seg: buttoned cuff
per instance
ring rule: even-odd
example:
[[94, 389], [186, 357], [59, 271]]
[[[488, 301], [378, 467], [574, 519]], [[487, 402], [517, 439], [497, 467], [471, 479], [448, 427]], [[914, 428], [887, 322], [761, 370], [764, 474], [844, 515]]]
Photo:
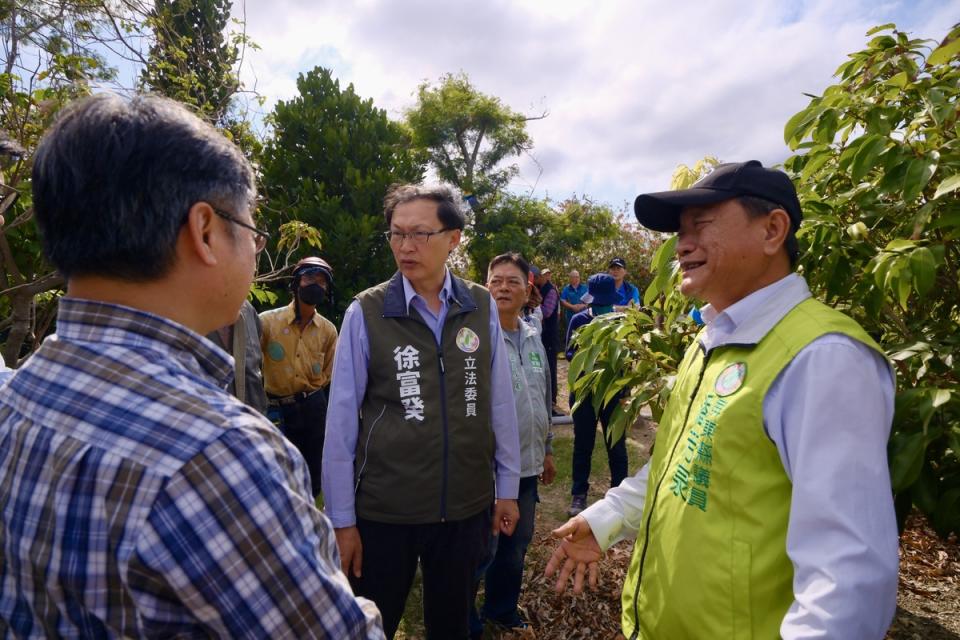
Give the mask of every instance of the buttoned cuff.
[[496, 497], [499, 499], [517, 499], [519, 492], [519, 482], [520, 478], [519, 474], [509, 473], [502, 473], [498, 472], [496, 476]]

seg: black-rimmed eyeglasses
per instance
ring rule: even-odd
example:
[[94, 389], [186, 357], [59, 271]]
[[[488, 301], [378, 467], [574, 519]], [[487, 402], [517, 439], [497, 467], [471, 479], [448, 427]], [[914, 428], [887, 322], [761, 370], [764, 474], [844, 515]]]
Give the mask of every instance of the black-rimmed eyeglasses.
[[232, 223], [247, 229], [253, 232], [254, 236], [256, 252], [259, 253], [264, 249], [270, 236], [268, 232], [262, 230], [238, 220], [231, 214], [216, 207], [211, 207], [215, 213], [222, 218]]
[[416, 245], [423, 245], [427, 243], [431, 237], [452, 230], [448, 228], [444, 228], [440, 230], [430, 232], [426, 231], [402, 232], [392, 230], [384, 232], [384, 237], [390, 244], [401, 245], [404, 239], [409, 239]]

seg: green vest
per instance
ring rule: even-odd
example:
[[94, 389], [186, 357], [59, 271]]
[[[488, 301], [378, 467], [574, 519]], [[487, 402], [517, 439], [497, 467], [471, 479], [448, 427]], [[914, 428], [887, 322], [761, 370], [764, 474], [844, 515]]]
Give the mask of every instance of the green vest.
[[452, 277], [452, 298], [442, 330], [441, 347], [418, 311], [407, 307], [399, 272], [393, 279], [356, 296], [364, 316], [369, 348], [368, 381], [361, 407], [361, 421], [355, 460], [356, 514], [362, 518], [385, 523], [416, 524], [466, 519], [490, 507], [494, 499], [494, 438], [490, 416], [491, 357], [489, 292], [481, 286]]
[[643, 516], [622, 596], [622, 627], [625, 637], [662, 640], [778, 638], [781, 622], [793, 600], [793, 566], [785, 550], [792, 487], [775, 446], [763, 429], [763, 399], [780, 373], [805, 346], [826, 333], [842, 333], [882, 353], [881, 349], [852, 319], [810, 298], [790, 310], [757, 344], [723, 345], [705, 353], [698, 339], [688, 350], [678, 371], [677, 380], [662, 419], [651, 464]]

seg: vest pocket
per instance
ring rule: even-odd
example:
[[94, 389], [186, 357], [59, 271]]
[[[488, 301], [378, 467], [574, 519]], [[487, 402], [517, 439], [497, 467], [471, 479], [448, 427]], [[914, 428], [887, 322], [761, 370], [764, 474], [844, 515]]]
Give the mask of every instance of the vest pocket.
[[732, 609], [733, 617], [733, 639], [738, 640], [752, 640], [752, 626], [750, 582], [752, 554], [752, 549], [749, 543], [732, 539], [731, 588]]

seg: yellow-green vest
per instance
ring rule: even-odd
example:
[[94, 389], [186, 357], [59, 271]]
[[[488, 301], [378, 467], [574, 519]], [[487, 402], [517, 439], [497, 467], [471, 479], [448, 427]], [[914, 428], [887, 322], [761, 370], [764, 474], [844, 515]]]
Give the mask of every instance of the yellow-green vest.
[[785, 549], [792, 488], [775, 445], [763, 429], [763, 400], [778, 375], [807, 344], [827, 333], [841, 333], [883, 352], [855, 321], [815, 300], [807, 299], [788, 312], [757, 344], [723, 345], [705, 353], [698, 339], [685, 354], [657, 436], [642, 520], [622, 596], [622, 627], [625, 637], [649, 640], [724, 639], [778, 639], [780, 624], [793, 600], [793, 567]]

